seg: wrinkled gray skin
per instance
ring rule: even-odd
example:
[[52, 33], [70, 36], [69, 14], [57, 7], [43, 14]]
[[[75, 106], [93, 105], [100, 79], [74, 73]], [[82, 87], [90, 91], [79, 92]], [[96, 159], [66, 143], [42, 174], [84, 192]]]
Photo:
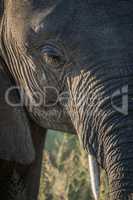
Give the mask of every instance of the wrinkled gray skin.
[[[96, 0], [31, 0], [27, 1], [21, 0], [7, 0], [5, 4], [5, 10], [1, 27], [1, 55], [6, 65], [14, 79], [17, 85], [21, 86], [25, 92], [25, 99], [28, 97], [30, 104], [26, 105], [27, 110], [33, 119], [42, 127], [73, 132], [75, 129], [85, 149], [90, 153], [96, 157], [97, 161], [106, 171], [109, 179], [110, 191], [110, 198], [113, 200], [124, 200], [132, 199], [133, 187], [133, 106], [132, 100], [133, 72], [133, 3], [129, 0], [125, 1], [115, 0], [102, 1]], [[123, 114], [114, 109], [111, 103], [111, 96], [122, 88], [127, 86], [129, 95], [128, 104], [128, 113]], [[68, 98], [63, 101], [59, 101], [53, 106], [46, 107], [46, 105], [50, 105], [56, 102], [57, 96], [54, 89], [46, 89], [46, 87], [56, 88], [60, 95], [67, 93]], [[35, 103], [39, 101], [38, 97], [34, 94], [38, 92], [43, 96], [44, 101], [41, 105], [35, 106]], [[117, 94], [113, 102], [117, 107], [121, 107], [121, 96]], [[33, 145], [28, 145], [29, 148]]]

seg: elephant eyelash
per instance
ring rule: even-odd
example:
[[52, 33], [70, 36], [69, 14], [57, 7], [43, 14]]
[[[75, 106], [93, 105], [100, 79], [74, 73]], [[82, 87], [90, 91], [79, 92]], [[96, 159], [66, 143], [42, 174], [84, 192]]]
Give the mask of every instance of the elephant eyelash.
[[43, 57], [44, 61], [45, 59], [46, 64], [51, 65], [56, 65], [60, 64], [62, 60], [61, 59], [60, 57], [56, 55], [52, 55], [44, 54]]

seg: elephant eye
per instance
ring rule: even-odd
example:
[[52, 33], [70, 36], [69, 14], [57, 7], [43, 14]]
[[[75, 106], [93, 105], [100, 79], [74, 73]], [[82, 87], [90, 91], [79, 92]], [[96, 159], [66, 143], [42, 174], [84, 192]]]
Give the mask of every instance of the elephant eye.
[[59, 48], [51, 45], [47, 45], [43, 48], [42, 53], [43, 55], [43, 59], [47, 65], [58, 67], [64, 64], [65, 61], [64, 54]]

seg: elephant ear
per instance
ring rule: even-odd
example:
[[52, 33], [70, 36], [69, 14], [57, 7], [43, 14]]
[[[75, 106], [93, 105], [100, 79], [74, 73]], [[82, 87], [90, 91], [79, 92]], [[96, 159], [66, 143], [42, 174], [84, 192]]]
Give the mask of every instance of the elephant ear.
[[[8, 89], [12, 87], [12, 83], [8, 74], [3, 71], [2, 64], [0, 67], [0, 159], [2, 159], [10, 161], [16, 161], [22, 164], [28, 164], [32, 162], [34, 160], [35, 156], [34, 147], [32, 141], [31, 132], [29, 122], [25, 111], [23, 107], [18, 106], [20, 107], [11, 106], [5, 97], [5, 95]], [[19, 97], [17, 91], [15, 91], [10, 94], [10, 101], [14, 103], [14, 104], [18, 102], [19, 101]]]

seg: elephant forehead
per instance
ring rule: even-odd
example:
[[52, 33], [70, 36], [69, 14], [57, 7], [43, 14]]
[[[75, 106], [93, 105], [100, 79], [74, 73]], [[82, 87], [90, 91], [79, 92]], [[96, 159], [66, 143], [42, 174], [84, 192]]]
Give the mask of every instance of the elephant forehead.
[[[22, 31], [27, 34], [27, 42], [33, 40], [32, 44], [38, 41], [43, 42], [43, 40], [50, 38], [51, 39], [60, 39], [63, 41], [67, 41], [67, 44], [75, 43], [75, 42], [83, 43], [82, 39], [87, 40], [88, 35], [94, 30], [96, 33], [95, 27], [98, 20], [102, 18], [102, 12], [100, 6], [97, 6], [92, 3], [92, 0], [88, 1], [72, 0], [58, 0], [52, 1], [45, 0], [47, 1], [40, 0], [24, 1], [24, 0], [19, 3], [17, 3], [21, 0], [17, 0], [14, 7], [12, 9], [13, 16], [13, 20], [9, 17], [12, 21], [10, 24], [15, 24], [15, 28], [13, 28], [13, 31], [17, 29], [17, 33], [18, 32]], [[24, 30], [29, 30], [27, 32]]]
[[[98, 4], [98, 0], [87, 0], [82, 1], [78, 0], [57, 0], [53, 1], [36, 0], [26, 1], [24, 2], [30, 2], [26, 8], [21, 2], [21, 8], [26, 9], [23, 15], [20, 14], [22, 11], [16, 13], [21, 17], [19, 18], [14, 15], [16, 23], [12, 30], [16, 33], [20, 39], [21, 34], [17, 34], [18, 32], [23, 31], [22, 38], [24, 35], [28, 47], [29, 43], [32, 51], [32, 45], [37, 47], [44, 44], [47, 39], [58, 40], [63, 41], [69, 49], [70, 51], [73, 50], [78, 49], [85, 54], [89, 52], [95, 53], [94, 51], [96, 50], [101, 53], [102, 47], [107, 46], [108, 49], [112, 44], [119, 46], [123, 40], [122, 35], [128, 36], [126, 24], [132, 24], [133, 9], [131, 5], [130, 1], [122, 3], [124, 1], [119, 1], [114, 5], [110, 0], [107, 3], [102, 0]], [[23, 30], [23, 26], [27, 28]], [[121, 31], [117, 30], [121, 28]], [[11, 20], [11, 24], [13, 24]], [[117, 43], [114, 41], [118, 41]], [[17, 28], [20, 27], [20, 29]], [[121, 32], [121, 34], [118, 33]]]
[[[31, 17], [29, 33], [28, 35], [27, 42], [29, 42], [32, 44], [36, 44], [37, 47], [37, 43], [41, 43], [48, 39], [53, 39], [51, 40], [57, 39], [55, 40], [59, 39], [65, 41], [69, 36], [73, 34], [76, 23], [77, 24], [76, 19], [78, 22], [79, 15], [76, 14], [74, 20], [74, 13], [77, 7], [75, 6], [75, 2], [74, 0], [70, 0], [66, 1], [62, 0], [63, 1], [56, 1], [56, 3], [52, 4], [49, 6], [45, 6], [40, 9], [37, 8], [33, 9], [33, 12]], [[75, 32], [75, 36], [77, 31], [77, 29]], [[68, 32], [70, 33], [68, 37]]]
[[[32, 24], [36, 25], [34, 26], [39, 26], [41, 24], [46, 22], [47, 24], [47, 21], [51, 23], [49, 24], [52, 25], [54, 22], [54, 25], [62, 23], [65, 23], [65, 20], [69, 18], [71, 18], [71, 14], [75, 8], [75, 1], [73, 0], [63, 1], [65, 0], [60, 1], [58, 0], [48, 6], [42, 6], [41, 9], [38, 9], [38, 7], [35, 8], [32, 17]], [[53, 20], [53, 23], [52, 22]]]

